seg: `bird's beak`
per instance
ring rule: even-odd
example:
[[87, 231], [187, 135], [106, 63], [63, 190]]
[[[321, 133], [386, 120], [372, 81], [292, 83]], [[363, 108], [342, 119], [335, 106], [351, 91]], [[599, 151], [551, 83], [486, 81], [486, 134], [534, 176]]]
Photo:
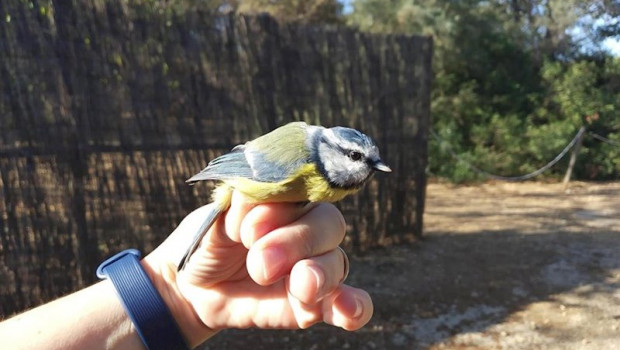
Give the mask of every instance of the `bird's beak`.
[[378, 171], [389, 173], [392, 172], [391, 168], [384, 163], [380, 160], [377, 160], [372, 166], [372, 168]]

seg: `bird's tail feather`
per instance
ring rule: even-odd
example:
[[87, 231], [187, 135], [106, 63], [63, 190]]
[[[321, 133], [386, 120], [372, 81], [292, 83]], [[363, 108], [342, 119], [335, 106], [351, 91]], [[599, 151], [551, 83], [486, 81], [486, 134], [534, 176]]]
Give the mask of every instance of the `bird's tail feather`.
[[218, 205], [214, 205], [210, 211], [194, 237], [192, 243], [182, 258], [178, 265], [177, 271], [180, 271], [186, 266], [192, 254], [196, 251], [200, 244], [203, 238], [220, 215], [225, 209]]

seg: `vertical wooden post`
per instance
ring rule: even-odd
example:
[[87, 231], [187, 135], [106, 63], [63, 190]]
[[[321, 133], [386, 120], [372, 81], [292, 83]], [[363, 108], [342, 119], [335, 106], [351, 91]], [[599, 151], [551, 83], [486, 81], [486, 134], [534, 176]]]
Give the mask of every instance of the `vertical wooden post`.
[[585, 127], [582, 126], [579, 132], [578, 138], [573, 148], [566, 173], [563, 180], [563, 187], [565, 191], [571, 178], [573, 169], [576, 162], [577, 156], [580, 150], [585, 132]]

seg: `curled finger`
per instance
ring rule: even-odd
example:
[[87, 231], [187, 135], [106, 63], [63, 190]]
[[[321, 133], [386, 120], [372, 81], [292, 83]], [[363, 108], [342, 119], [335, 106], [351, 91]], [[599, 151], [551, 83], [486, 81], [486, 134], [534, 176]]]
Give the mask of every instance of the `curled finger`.
[[345, 279], [348, 272], [348, 260], [341, 249], [336, 249], [319, 256], [299, 261], [295, 264], [291, 270], [288, 289], [290, 294], [305, 304], [313, 304], [317, 303], [323, 298], [334, 291], [342, 282]]
[[334, 292], [322, 300], [323, 316], [323, 321], [328, 324], [334, 325], [349, 331], [356, 330], [368, 323], [372, 316], [374, 310], [372, 300], [370, 296], [366, 291], [343, 284], [341, 284]]
[[344, 238], [345, 230], [344, 220], [339, 210], [331, 204], [325, 203], [320, 203], [306, 214], [290, 224], [277, 228], [258, 239], [250, 248], [247, 258], [248, 272], [254, 281], [262, 285], [267, 285], [273, 283], [288, 274], [294, 265], [299, 261], [324, 254], [335, 249]]
[[372, 301], [368, 293], [361, 289], [354, 288], [348, 285], [340, 284], [336, 289], [317, 304], [310, 304], [304, 303], [289, 293], [289, 303], [297, 324], [298, 328], [307, 328], [321, 321], [350, 331], [359, 329], [368, 323], [372, 316], [373, 312], [373, 306]]

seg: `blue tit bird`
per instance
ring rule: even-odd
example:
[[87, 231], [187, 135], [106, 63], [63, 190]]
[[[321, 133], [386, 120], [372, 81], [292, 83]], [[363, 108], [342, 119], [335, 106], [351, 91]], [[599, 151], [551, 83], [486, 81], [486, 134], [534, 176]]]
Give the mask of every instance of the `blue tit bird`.
[[239, 191], [252, 202], [258, 203], [277, 202], [317, 202], [321, 201], [334, 202], [358, 191], [369, 179], [375, 171], [391, 172], [390, 168], [381, 160], [378, 149], [371, 138], [357, 130], [344, 127], [327, 128], [320, 126], [309, 125], [303, 122], [293, 122], [280, 127], [247, 143], [234, 147], [232, 151], [213, 160], [201, 171], [186, 181], [191, 184], [204, 180], [213, 180], [220, 181], [212, 193], [213, 206], [178, 267], [179, 270], [183, 269], [200, 244], [201, 240], [222, 212], [226, 211], [230, 205], [233, 191]]

